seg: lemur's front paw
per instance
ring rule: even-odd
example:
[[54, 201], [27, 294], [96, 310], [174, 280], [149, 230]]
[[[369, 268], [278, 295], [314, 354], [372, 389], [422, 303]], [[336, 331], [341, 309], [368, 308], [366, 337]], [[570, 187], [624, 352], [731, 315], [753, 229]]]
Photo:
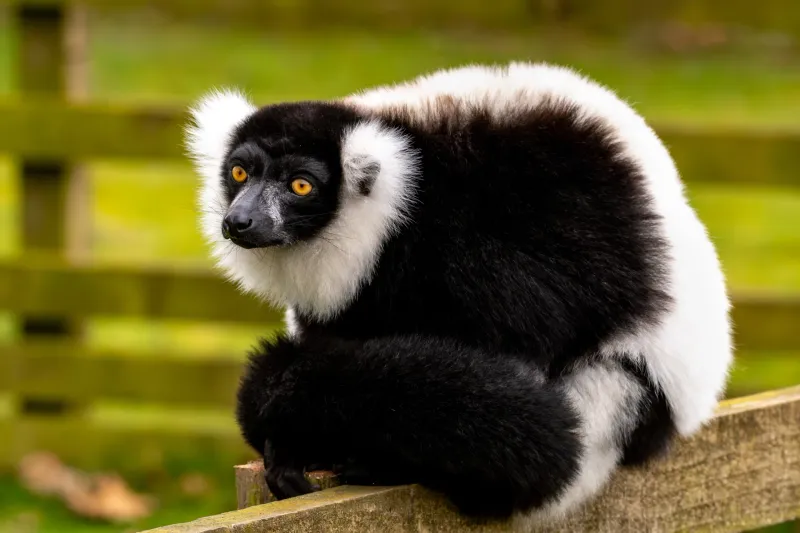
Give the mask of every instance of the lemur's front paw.
[[303, 469], [290, 466], [280, 466], [272, 465], [266, 472], [266, 482], [273, 495], [279, 500], [306, 494], [320, 490], [319, 485], [310, 483], [305, 477]]
[[320, 486], [312, 483], [305, 478], [303, 466], [297, 464], [280, 460], [280, 457], [275, 454], [268, 440], [265, 444], [264, 455], [265, 478], [268, 487], [272, 494], [279, 500], [302, 495], [321, 490]]

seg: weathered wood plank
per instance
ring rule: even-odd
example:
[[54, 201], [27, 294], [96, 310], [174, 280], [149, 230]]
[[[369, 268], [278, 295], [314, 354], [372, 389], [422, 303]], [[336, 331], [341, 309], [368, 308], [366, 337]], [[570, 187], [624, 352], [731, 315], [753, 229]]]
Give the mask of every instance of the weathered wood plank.
[[[172, 107], [154, 108], [133, 108], [122, 105], [98, 104], [67, 104], [47, 99], [33, 99], [20, 102], [0, 102], [0, 144], [4, 151], [31, 158], [83, 159], [96, 157], [165, 158], [186, 158], [182, 132], [189, 119], [186, 110]], [[770, 185], [800, 185], [800, 178], [794, 170], [800, 166], [800, 131], [755, 131], [690, 127], [677, 124], [654, 124], [654, 128], [663, 138], [674, 157], [686, 183], [711, 183]], [[28, 124], [38, 124], [37, 128], [29, 128]], [[734, 152], [738, 157], [729, 157]]]
[[135, 356], [104, 351], [99, 353], [79, 344], [57, 341], [38, 341], [0, 346], [0, 390], [12, 392], [19, 395], [79, 402], [91, 402], [99, 400], [134, 401], [196, 407], [217, 407], [232, 410], [235, 403], [235, 394], [245, 354], [239, 354], [239, 359], [196, 359], [160, 353], [156, 356]]
[[[340, 486], [303, 496], [206, 517], [190, 522], [155, 528], [142, 533], [320, 533], [400, 533], [423, 532], [416, 528], [411, 503], [418, 489], [414, 486], [384, 487]], [[449, 532], [458, 530], [442, 529], [433, 529], [424, 531]]]
[[[800, 390], [799, 386], [726, 402], [721, 405], [714, 420], [696, 436], [678, 443], [667, 458], [645, 468], [621, 470], [598, 499], [567, 521], [547, 526], [527, 527], [520, 521], [515, 529], [509, 523], [477, 524], [460, 517], [442, 497], [416, 485], [372, 488], [341, 486], [297, 498], [260, 505], [183, 524], [154, 529], [152, 533], [268, 532], [281, 531], [288, 533], [319, 531], [466, 532], [536, 531], [549, 532], [592, 531], [601, 533], [697, 531], [714, 532], [734, 532], [784, 522], [800, 516]], [[262, 477], [253, 472], [259, 469], [256, 462], [250, 469], [238, 468], [240, 475], [262, 486], [254, 488], [240, 482], [239, 489], [267, 495]]]
[[46, 259], [40, 260], [31, 258], [21, 262], [0, 265], [0, 308], [20, 313], [65, 314], [76, 316], [99, 315], [121, 315], [154, 318], [178, 318], [227, 322], [248, 322], [268, 326], [282, 320], [281, 314], [271, 307], [260, 302], [254, 297], [240, 293], [231, 283], [207, 270], [129, 268], [93, 265], [74, 266]]

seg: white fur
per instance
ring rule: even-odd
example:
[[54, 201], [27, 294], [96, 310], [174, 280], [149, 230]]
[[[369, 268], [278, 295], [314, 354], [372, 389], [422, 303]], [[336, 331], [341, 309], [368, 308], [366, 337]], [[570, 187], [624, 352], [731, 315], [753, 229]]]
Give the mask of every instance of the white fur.
[[[341, 161], [345, 184], [342, 190], [341, 207], [335, 219], [313, 240], [277, 248], [245, 250], [224, 239], [220, 229], [226, 208], [222, 193], [220, 169], [231, 131], [257, 109], [237, 92], [213, 92], [192, 109], [196, 125], [189, 130], [188, 144], [198, 170], [203, 179], [199, 201], [203, 211], [201, 227], [219, 267], [243, 290], [257, 294], [274, 305], [293, 308], [286, 320], [293, 334], [299, 333], [295, 313], [300, 312], [322, 321], [332, 318], [355, 297], [363, 283], [370, 278], [385, 241], [406, 219], [406, 210], [414, 200], [417, 154], [410, 150], [407, 139], [398, 132], [373, 121], [364, 121], [343, 133]], [[365, 175], [364, 167], [378, 162], [380, 169], [369, 195], [365, 196], [358, 191], [357, 182]], [[279, 215], [278, 206], [267, 204], [273, 215]]]
[[287, 307], [284, 314], [285, 330], [289, 337], [296, 338], [300, 334], [299, 327], [295, 313], [293, 307]]
[[249, 102], [243, 94], [233, 89], [213, 90], [198, 102], [190, 111], [192, 122], [186, 130], [186, 147], [197, 171], [202, 179], [198, 196], [198, 207], [201, 213], [200, 220], [202, 233], [211, 246], [212, 253], [217, 260], [230, 253], [231, 249], [221, 235], [221, 222], [228, 207], [225, 201], [221, 181], [221, 166], [229, 146], [233, 130], [257, 109]]
[[580, 434], [585, 450], [581, 458], [578, 477], [557, 500], [532, 513], [520, 513], [513, 518], [516, 526], [523, 530], [529, 530], [532, 526], [563, 518], [575, 508], [585, 502], [605, 485], [622, 454], [621, 444], [626, 436], [634, 429], [643, 400], [643, 388], [631, 375], [613, 366], [591, 365], [569, 376], [564, 382], [568, 397], [581, 418]]

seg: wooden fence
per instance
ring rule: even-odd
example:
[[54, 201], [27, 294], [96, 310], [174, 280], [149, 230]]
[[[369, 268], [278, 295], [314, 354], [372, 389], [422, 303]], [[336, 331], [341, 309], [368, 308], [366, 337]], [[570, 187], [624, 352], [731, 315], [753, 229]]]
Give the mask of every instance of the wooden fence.
[[[87, 262], [87, 176], [80, 162], [94, 157], [183, 158], [182, 130], [187, 118], [185, 110], [168, 107], [135, 108], [88, 101], [83, 59], [86, 53], [86, 9], [155, 6], [182, 16], [226, 12], [228, 16], [247, 14], [246, 20], [269, 10], [269, 20], [300, 20], [318, 7], [318, 2], [271, 3], [215, 0], [89, 0], [79, 3], [62, 0], [0, 0], [10, 11], [18, 32], [16, 75], [20, 98], [0, 102], [0, 151], [15, 155], [22, 190], [20, 227], [24, 253], [0, 264], [0, 309], [19, 316], [19, 339], [0, 349], [0, 392], [10, 392], [16, 400], [13, 412], [0, 415], [0, 468], [14, 463], [32, 449], [50, 449], [82, 465], [100, 464], [110, 452], [123, 446], [163, 455], [175, 450], [185, 454], [189, 440], [193, 451], [241, 458], [246, 451], [236, 431], [198, 428], [187, 429], [99, 423], [84, 413], [97, 400], [122, 400], [177, 407], [231, 408], [242, 358], [189, 359], [159, 353], [157, 357], [124, 357], [112, 352], [96, 352], [84, 342], [83, 321], [94, 316], [181, 319], [278, 327], [279, 313], [241, 293], [210, 271], [114, 266]], [[800, 131], [720, 131], [658, 123], [654, 126], [667, 142], [688, 183], [709, 182], [797, 185], [800, 160]], [[800, 350], [800, 296], [736, 293], [734, 315], [739, 349]], [[776, 5], [795, 10], [796, 3], [766, 0], [757, 12], [742, 9], [751, 2], [730, 1], [726, 14], [756, 24], [776, 23], [793, 31], [797, 17], [778, 17]], [[701, 21], [717, 2], [653, 2], [655, 12], [639, 9], [643, 3], [615, 0], [613, 5], [641, 18], [680, 12], [691, 4], [692, 17]], [[523, 8], [529, 21], [548, 3], [505, 0], [492, 4], [496, 16], [488, 22], [517, 21]], [[443, 17], [450, 2], [410, 2], [404, 13], [410, 20], [422, 9], [433, 10], [432, 20]], [[480, 20], [484, 2], [467, 2], [460, 16]], [[342, 2], [341, 12], [345, 20], [363, 6], [363, 2]], [[363, 493], [337, 492], [345, 500]], [[796, 397], [788, 411], [797, 419]], [[390, 9], [388, 2], [378, 2], [377, 11]], [[738, 440], [738, 435], [729, 431], [724, 439]], [[735, 414], [734, 421], [751, 414]], [[792, 488], [797, 496], [797, 477]]]

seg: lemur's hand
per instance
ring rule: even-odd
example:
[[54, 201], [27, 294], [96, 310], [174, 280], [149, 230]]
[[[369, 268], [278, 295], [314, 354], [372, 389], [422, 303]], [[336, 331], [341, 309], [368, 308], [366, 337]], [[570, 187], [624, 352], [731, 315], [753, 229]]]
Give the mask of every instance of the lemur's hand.
[[264, 463], [266, 483], [273, 495], [279, 500], [319, 491], [321, 486], [309, 482], [305, 477], [303, 466], [287, 459], [281, 454], [277, 454], [268, 440], [264, 447]]

